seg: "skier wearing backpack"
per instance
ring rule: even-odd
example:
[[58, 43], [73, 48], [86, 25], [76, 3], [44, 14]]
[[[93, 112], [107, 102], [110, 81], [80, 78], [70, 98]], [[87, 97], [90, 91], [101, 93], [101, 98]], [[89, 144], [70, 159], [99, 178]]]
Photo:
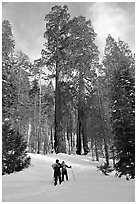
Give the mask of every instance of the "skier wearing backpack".
[[66, 165], [64, 161], [63, 161], [61, 165], [62, 167], [62, 183], [64, 180], [64, 174], [66, 177], [67, 182], [68, 180], [67, 168], [71, 168], [71, 166]]
[[61, 184], [61, 173], [60, 168], [62, 168], [61, 164], [60, 164], [58, 159], [56, 159], [56, 163], [53, 164], [52, 167], [54, 170], [54, 185], [56, 186], [59, 178], [59, 184]]

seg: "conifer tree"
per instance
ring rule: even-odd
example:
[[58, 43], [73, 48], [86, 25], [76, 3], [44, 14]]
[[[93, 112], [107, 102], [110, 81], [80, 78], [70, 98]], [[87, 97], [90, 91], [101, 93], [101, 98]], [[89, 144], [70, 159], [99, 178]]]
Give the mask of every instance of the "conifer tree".
[[86, 21], [86, 18], [82, 16], [78, 16], [80, 17], [75, 17], [71, 20], [70, 20], [68, 24], [69, 30], [69, 39], [68, 37], [69, 44], [67, 48], [67, 51], [69, 60], [68, 65], [71, 75], [73, 81], [73, 85], [76, 87], [77, 93], [77, 107], [78, 117], [77, 122], [78, 120], [77, 129], [77, 151], [76, 149], [77, 154], [81, 154], [82, 150], [82, 146], [83, 146], [84, 154], [87, 154], [89, 150], [88, 147], [87, 143], [86, 124], [86, 95], [92, 95], [92, 92], [93, 82], [96, 76], [96, 69], [98, 65], [98, 54], [99, 54], [97, 46], [95, 44], [96, 33], [95, 33], [90, 20]]
[[[14, 106], [14, 103], [15, 102], [17, 101], [17, 93], [15, 84], [13, 78], [14, 78], [13, 73], [13, 53], [15, 45], [14, 38], [13, 40], [12, 28], [9, 22], [10, 21], [4, 20], [2, 23], [2, 117], [3, 115], [2, 119], [4, 120], [10, 116], [15, 110], [15, 108], [13, 107], [11, 113], [11, 106]], [[14, 100], [15, 98], [15, 101]]]
[[60, 120], [61, 120], [61, 115], [60, 111], [61, 107], [60, 108], [61, 103], [60, 94], [60, 82], [62, 79], [63, 72], [64, 66], [64, 60], [65, 51], [64, 53], [65, 42], [67, 35], [66, 28], [65, 28], [70, 16], [68, 12], [68, 8], [66, 5], [62, 7], [61, 6], [57, 6], [53, 7], [48, 15], [47, 14], [45, 18], [46, 24], [46, 31], [44, 34], [46, 41], [45, 45], [45, 49], [42, 50], [42, 56], [45, 61], [46, 61], [46, 65], [50, 71], [54, 74], [55, 78], [55, 129], [54, 146], [56, 153], [62, 152], [66, 152], [65, 149], [63, 138], [63, 132]]
[[117, 171], [120, 172], [120, 175], [125, 174], [129, 174], [133, 179], [135, 175], [135, 87], [134, 78], [132, 78], [129, 68], [129, 64], [126, 60], [121, 58], [120, 61], [120, 65], [118, 70], [114, 73], [113, 84], [112, 89], [111, 87], [112, 94], [111, 98], [112, 118], [112, 125], [114, 137], [114, 142], [116, 150], [116, 158], [118, 161], [115, 166]]
[[111, 119], [113, 138], [112, 136], [113, 142], [113, 152], [115, 149], [115, 156], [117, 160], [115, 167], [120, 173], [120, 175], [129, 173], [134, 178], [135, 158], [135, 123], [134, 125], [135, 119], [135, 102], [134, 67], [134, 59], [133, 55], [128, 46], [124, 42], [120, 40], [117, 42], [109, 35], [106, 40], [105, 55], [103, 63], [104, 65], [105, 80], [105, 84], [109, 101], [108, 107], [109, 109]]
[[86, 117], [84, 114], [84, 107], [85, 99], [84, 94], [91, 88], [91, 84], [89, 89], [87, 86], [87, 81], [85, 84], [85, 80], [91, 81], [91, 83], [95, 73], [95, 68], [98, 62], [98, 52], [97, 47], [94, 42], [96, 35], [92, 27], [91, 22], [86, 20], [83, 16], [75, 17], [70, 21], [70, 14], [66, 11], [68, 10], [67, 6], [62, 7], [60, 6], [54, 6], [51, 11], [45, 18], [46, 22], [46, 27], [45, 38], [47, 39], [46, 48], [42, 52], [43, 56], [48, 61], [46, 63], [51, 71], [55, 71], [55, 80], [56, 84], [55, 89], [55, 144], [56, 152], [65, 152], [65, 148], [63, 148], [65, 143], [63, 134], [64, 134], [61, 123], [61, 117], [62, 119], [61, 110], [61, 99], [60, 97], [61, 93], [60, 84], [64, 81], [68, 82], [71, 81], [73, 85], [77, 87], [77, 97], [78, 105], [77, 103], [78, 115], [78, 122], [77, 153], [81, 155], [81, 142], [83, 139], [83, 145], [84, 153], [88, 152], [86, 131], [85, 130], [85, 123]]
[[10, 173], [14, 171], [20, 170], [25, 167], [24, 166], [23, 161], [25, 156], [26, 147], [26, 143], [24, 139], [24, 134], [23, 136], [21, 135], [19, 130], [19, 126], [15, 126], [18, 117], [17, 114], [19, 94], [18, 90], [17, 75], [17, 70], [15, 67], [16, 61], [15, 63], [14, 54], [14, 48], [15, 44], [12, 33], [12, 28], [9, 22], [10, 21], [4, 20], [2, 23], [2, 112], [3, 118], [2, 116], [3, 121], [2, 126], [2, 162], [3, 174], [6, 173]]
[[[109, 149], [111, 145], [113, 151], [113, 145], [109, 143], [111, 142], [112, 144], [112, 139], [113, 135], [112, 133], [111, 114], [111, 110], [110, 106], [111, 102], [111, 89], [114, 72], [117, 68], [118, 67], [119, 59], [118, 61], [119, 50], [115, 41], [111, 36], [112, 35], [108, 35], [107, 40], [106, 38], [106, 43], [104, 52], [104, 56], [102, 65], [99, 67], [100, 77], [98, 77], [98, 88], [101, 108], [102, 122], [103, 128], [104, 134], [103, 132], [104, 144], [105, 154], [107, 166], [109, 165]], [[113, 156], [113, 160], [114, 162], [114, 158]]]
[[25, 161], [26, 155], [26, 150], [27, 144], [24, 140], [23, 136], [21, 135], [20, 134], [18, 130], [13, 129], [9, 122], [4, 122], [2, 126], [2, 172], [3, 174], [8, 173], [8, 174], [14, 172], [14, 171], [18, 171], [22, 170], [25, 166], [25, 163], [22, 161]]
[[31, 130], [30, 139], [29, 143], [30, 147], [31, 150], [37, 152], [41, 150], [37, 148], [40, 147], [40, 142], [39, 138], [40, 140], [38, 133], [39, 135], [38, 129], [39, 129], [38, 125], [39, 127], [39, 88], [37, 79], [34, 79], [34, 81], [32, 81], [32, 87], [29, 92], [29, 96], [31, 104]]

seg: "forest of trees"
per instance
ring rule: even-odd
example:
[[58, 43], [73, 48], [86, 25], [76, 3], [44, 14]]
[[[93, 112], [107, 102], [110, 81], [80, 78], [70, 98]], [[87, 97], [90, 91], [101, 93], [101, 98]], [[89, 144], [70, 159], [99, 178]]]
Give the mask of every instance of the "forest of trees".
[[[45, 43], [41, 52], [41, 58], [31, 63], [28, 56], [21, 51], [15, 52], [15, 41], [12, 32], [12, 26], [8, 20], [3, 20], [2, 25], [2, 154], [2, 164], [3, 172], [13, 172], [18, 161], [22, 161], [26, 152], [40, 153], [45, 154], [49, 153], [86, 154], [91, 153], [92, 159], [98, 161], [100, 157], [104, 157], [106, 161], [107, 166], [109, 166], [109, 158], [113, 159], [115, 169], [121, 174], [129, 174], [133, 179], [135, 175], [135, 73], [135, 57], [127, 44], [119, 38], [117, 42], [109, 34], [104, 48], [104, 55], [102, 60], [99, 59], [99, 52], [95, 40], [97, 35], [94, 30], [91, 21], [82, 16], [71, 18], [66, 5], [62, 6], [56, 6], [51, 9], [50, 13], [45, 16], [46, 29], [44, 35]], [[12, 168], [12, 171], [5, 170]]]

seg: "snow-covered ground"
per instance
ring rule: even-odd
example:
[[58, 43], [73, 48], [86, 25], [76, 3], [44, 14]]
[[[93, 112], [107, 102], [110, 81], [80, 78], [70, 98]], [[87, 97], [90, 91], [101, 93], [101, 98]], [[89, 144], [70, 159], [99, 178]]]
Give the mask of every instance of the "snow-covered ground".
[[[32, 161], [30, 167], [22, 171], [7, 175], [2, 176], [2, 201], [5, 202], [135, 202], [135, 180], [128, 181], [124, 178], [117, 178], [112, 174], [108, 176], [103, 175], [100, 171], [97, 171], [98, 162], [93, 162], [90, 156], [84, 156], [72, 155], [60, 154], [56, 155], [54, 154], [48, 155], [44, 155], [30, 154]], [[72, 166], [72, 169], [68, 169], [69, 181], [64, 181], [61, 185], [53, 186], [53, 171], [51, 165], [56, 161], [54, 160], [59, 159], [61, 163], [64, 160], [67, 164]]]

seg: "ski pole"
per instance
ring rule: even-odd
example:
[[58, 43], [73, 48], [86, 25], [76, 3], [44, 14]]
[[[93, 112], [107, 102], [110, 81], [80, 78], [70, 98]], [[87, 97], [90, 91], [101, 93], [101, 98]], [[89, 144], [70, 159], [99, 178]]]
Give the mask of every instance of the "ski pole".
[[75, 181], [76, 181], [74, 173], [72, 169], [72, 166], [71, 168], [73, 177]]

